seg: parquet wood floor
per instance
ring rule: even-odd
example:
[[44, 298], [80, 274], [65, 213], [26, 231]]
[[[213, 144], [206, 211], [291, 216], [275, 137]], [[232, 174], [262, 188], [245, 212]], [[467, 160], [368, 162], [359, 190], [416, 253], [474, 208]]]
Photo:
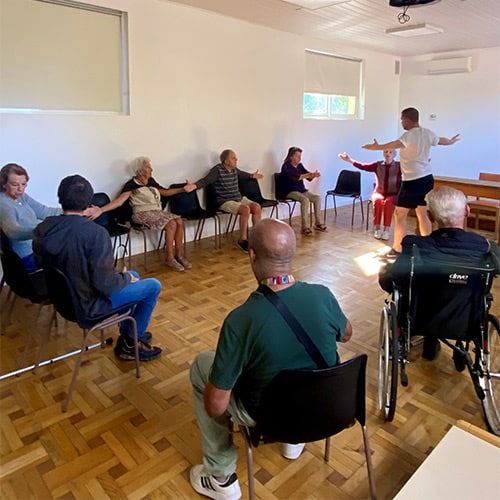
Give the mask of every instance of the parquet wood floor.
[[[200, 499], [190, 487], [188, 476], [189, 468], [201, 460], [200, 438], [192, 407], [188, 368], [197, 353], [215, 347], [221, 322], [229, 311], [244, 301], [256, 285], [245, 256], [236, 246], [237, 233], [224, 237], [221, 250], [214, 250], [212, 238], [188, 244], [188, 256], [193, 262], [193, 270], [178, 274], [166, 269], [161, 253], [151, 252], [148, 256], [148, 269], [142, 276], [155, 276], [162, 281], [163, 289], [150, 326], [157, 344], [165, 350], [160, 360], [142, 364], [142, 378], [135, 379], [133, 363], [117, 361], [110, 346], [87, 352], [67, 414], [59, 409], [74, 367], [74, 357], [39, 368], [37, 374], [28, 373], [0, 380], [0, 497], [4, 499], [121, 499]], [[329, 231], [309, 238], [300, 236], [297, 218], [292, 222], [299, 238], [294, 274], [298, 279], [325, 284], [332, 289], [354, 326], [353, 341], [339, 347], [343, 360], [365, 351], [369, 356], [367, 379], [367, 414], [379, 499], [392, 499], [449, 428], [460, 419], [486, 430], [480, 405], [467, 374], [455, 372], [450, 355], [444, 347], [435, 363], [420, 359], [420, 346], [411, 351], [408, 388], [399, 388], [398, 406], [393, 423], [384, 423], [377, 413], [377, 363], [379, 318], [385, 295], [377, 286], [378, 251], [386, 246], [365, 231], [359, 219], [350, 228], [350, 207], [342, 208], [335, 222], [331, 212], [328, 217]], [[302, 456], [294, 462], [282, 458], [278, 444], [260, 446], [255, 453], [256, 496], [262, 499], [368, 499], [368, 489], [361, 434], [357, 425], [333, 438], [331, 460], [323, 462], [323, 442], [308, 444]], [[15, 368], [29, 328], [43, 329], [49, 320], [49, 310], [45, 307], [36, 323], [36, 307], [18, 299], [10, 325], [2, 324], [0, 367], [2, 373]], [[80, 330], [62, 321], [52, 331], [49, 354], [63, 353], [80, 343]], [[244, 497], [248, 494], [243, 441], [238, 435], [234, 438], [240, 450], [238, 473]], [[142, 256], [135, 256], [132, 267], [142, 272]], [[5, 312], [6, 291], [1, 292], [0, 301]], [[106, 333], [116, 339], [116, 328]], [[499, 286], [496, 282], [494, 294], [498, 297]]]

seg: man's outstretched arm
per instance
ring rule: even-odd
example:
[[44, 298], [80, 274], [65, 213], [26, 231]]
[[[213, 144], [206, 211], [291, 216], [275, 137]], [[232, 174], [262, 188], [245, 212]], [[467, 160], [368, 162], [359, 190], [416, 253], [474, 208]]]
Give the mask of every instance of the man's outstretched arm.
[[381, 144], [378, 143], [376, 139], [374, 139], [374, 142], [370, 144], [366, 144], [362, 146], [363, 149], [372, 150], [383, 150], [381, 151], [388, 149], [399, 149], [405, 147], [403, 143], [398, 139], [398, 140], [391, 141], [387, 143]]

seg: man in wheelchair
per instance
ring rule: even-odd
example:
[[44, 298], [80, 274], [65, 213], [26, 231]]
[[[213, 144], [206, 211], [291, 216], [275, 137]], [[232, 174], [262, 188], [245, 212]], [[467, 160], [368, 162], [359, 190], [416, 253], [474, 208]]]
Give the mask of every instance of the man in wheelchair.
[[[431, 190], [425, 198], [430, 219], [437, 224], [437, 229], [427, 236], [406, 235], [402, 241], [402, 252], [395, 261], [381, 268], [379, 275], [379, 284], [386, 291], [392, 294], [396, 288], [401, 295], [402, 309], [408, 308], [411, 273], [415, 265], [425, 269], [427, 299], [436, 304], [436, 298], [432, 296], [438, 284], [438, 277], [443, 263], [450, 264], [493, 267], [498, 274], [500, 270], [500, 251], [496, 244], [475, 233], [463, 230], [470, 211], [464, 194], [460, 191], [444, 186]], [[431, 361], [435, 358], [440, 348], [439, 340], [434, 336], [424, 336], [424, 341], [422, 357]], [[454, 310], [453, 318], [443, 318], [442, 320], [449, 330], [451, 321], [459, 325], [462, 320]], [[442, 307], [437, 316], [444, 316], [450, 312], [448, 307]], [[463, 293], [453, 297], [453, 303], [465, 299]], [[460, 281], [460, 272], [455, 278]], [[436, 316], [435, 321], [441, 321]], [[420, 306], [419, 310], [426, 310]]]

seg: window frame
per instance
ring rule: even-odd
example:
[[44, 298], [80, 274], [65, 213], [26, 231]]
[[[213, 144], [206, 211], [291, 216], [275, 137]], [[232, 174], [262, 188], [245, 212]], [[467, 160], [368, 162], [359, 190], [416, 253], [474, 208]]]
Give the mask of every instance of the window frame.
[[[114, 43], [119, 48], [119, 52], [114, 59], [119, 72], [114, 74], [113, 80], [119, 85], [113, 93], [108, 95], [104, 94], [100, 96], [102, 100], [97, 106], [93, 108], [91, 99], [81, 104], [77, 101], [70, 102], [66, 101], [60, 105], [39, 101], [40, 107], [30, 107], [33, 91], [20, 98], [18, 96], [13, 98], [22, 104], [9, 103], [9, 99], [4, 100], [0, 106], [0, 114], [46, 114], [121, 115], [130, 115], [129, 51], [128, 46], [128, 12], [92, 4], [88, 4], [72, 0], [31, 0], [33, 1], [61, 7], [67, 7], [116, 17], [118, 22], [116, 32], [119, 38], [114, 38]], [[9, 82], [5, 88], [10, 88], [13, 84]], [[15, 75], [19, 72], [14, 68]], [[0, 0], [1, 3], [9, 0]], [[91, 87], [82, 87], [83, 90]], [[49, 24], [46, 29], [51, 29]], [[86, 84], [91, 85], [89, 80]], [[80, 54], [75, 50], [76, 55]], [[52, 62], [50, 58], [46, 60]], [[24, 98], [25, 103], [21, 103]], [[2, 57], [0, 52], [0, 61]]]
[[[304, 89], [302, 104], [302, 109], [303, 119], [326, 120], [360, 120], [364, 119], [364, 61], [358, 58], [348, 57], [310, 49], [305, 49], [305, 58], [308, 53], [322, 56], [331, 57], [335, 59], [337, 63], [343, 61], [359, 63], [359, 80], [357, 85], [358, 89], [357, 95], [351, 95], [335, 94], [319, 92], [308, 92]], [[306, 111], [306, 96], [323, 96], [327, 98], [327, 109], [326, 113], [319, 114], [311, 113]], [[333, 112], [333, 99], [346, 97], [349, 99], [354, 99], [354, 112], [341, 113]], [[307, 74], [304, 74], [304, 86], [306, 86]], [[307, 72], [307, 68], [305, 68], [305, 73]]]

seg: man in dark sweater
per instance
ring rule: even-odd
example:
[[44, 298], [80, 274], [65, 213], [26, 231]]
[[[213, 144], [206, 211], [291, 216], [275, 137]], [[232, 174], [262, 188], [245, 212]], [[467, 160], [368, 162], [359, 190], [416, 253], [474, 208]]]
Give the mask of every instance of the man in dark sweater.
[[[90, 205], [93, 194], [92, 186], [86, 179], [78, 175], [72, 175], [62, 180], [58, 189], [58, 198], [63, 210], [63, 215], [48, 217], [34, 229], [33, 248], [36, 258], [42, 267], [55, 267], [65, 273], [73, 284], [85, 314], [92, 317], [108, 313], [113, 309], [128, 303], [137, 303], [132, 314], [136, 321], [139, 343], [139, 356], [141, 361], [153, 360], [160, 356], [162, 348], [150, 346], [152, 335], [146, 330], [161, 289], [161, 283], [153, 278], [140, 280], [138, 274], [132, 271], [117, 272], [114, 268], [114, 260], [112, 247], [109, 235], [106, 229], [83, 216], [84, 210]], [[133, 337], [130, 321], [120, 324], [120, 336], [114, 351], [121, 360], [135, 360]]]
[[[490, 260], [495, 268], [500, 272], [500, 255], [498, 246], [477, 233], [464, 231], [465, 223], [470, 212], [465, 195], [460, 191], [450, 187], [445, 186], [432, 189], [425, 197], [429, 216], [431, 221], [436, 223], [438, 228], [428, 236], [406, 235], [402, 241], [402, 252], [394, 262], [381, 268], [379, 275], [379, 284], [385, 291], [392, 293], [394, 283], [404, 294], [408, 287], [413, 245], [418, 248], [420, 256], [425, 263], [426, 257], [430, 259], [470, 263], [472, 265], [482, 265], [486, 258]], [[431, 360], [435, 358], [440, 347], [437, 338], [425, 336], [424, 340], [423, 355], [425, 359]]]
[[227, 149], [220, 154], [220, 163], [213, 167], [206, 176], [193, 183], [189, 183], [185, 188], [188, 192], [213, 184], [215, 192], [217, 208], [222, 211], [232, 214], [240, 216], [240, 237], [237, 245], [244, 251], [248, 253], [248, 223], [250, 215], [252, 215], [252, 224], [256, 224], [261, 219], [261, 206], [245, 197], [243, 197], [239, 191], [238, 182], [239, 178], [246, 179], [250, 178], [259, 179], [264, 176], [258, 170], [253, 173], [244, 172], [237, 168], [237, 163], [238, 159], [234, 151]]

